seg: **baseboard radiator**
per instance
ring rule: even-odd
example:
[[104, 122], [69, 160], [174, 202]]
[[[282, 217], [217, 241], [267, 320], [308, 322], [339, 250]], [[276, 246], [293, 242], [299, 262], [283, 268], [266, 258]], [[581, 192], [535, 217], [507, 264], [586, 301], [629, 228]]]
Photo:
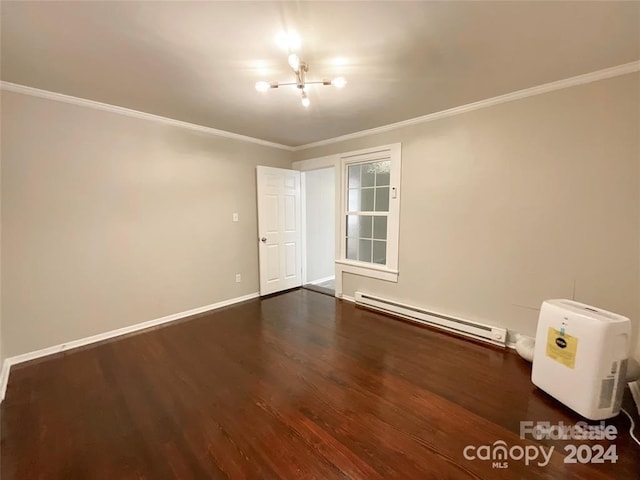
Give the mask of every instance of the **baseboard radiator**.
[[357, 291], [355, 297], [356, 304], [375, 310], [434, 327], [467, 337], [500, 346], [506, 346], [507, 330], [503, 328], [488, 325], [472, 321], [461, 319], [388, 300]]

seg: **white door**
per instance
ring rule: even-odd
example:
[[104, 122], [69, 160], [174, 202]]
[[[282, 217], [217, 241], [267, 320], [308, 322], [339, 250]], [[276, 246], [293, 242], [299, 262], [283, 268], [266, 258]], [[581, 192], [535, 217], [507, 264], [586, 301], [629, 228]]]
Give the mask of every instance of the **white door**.
[[296, 287], [301, 285], [301, 271], [300, 182], [300, 172], [292, 170], [258, 166], [257, 173], [258, 220], [259, 248], [260, 286], [260, 294], [265, 295]]

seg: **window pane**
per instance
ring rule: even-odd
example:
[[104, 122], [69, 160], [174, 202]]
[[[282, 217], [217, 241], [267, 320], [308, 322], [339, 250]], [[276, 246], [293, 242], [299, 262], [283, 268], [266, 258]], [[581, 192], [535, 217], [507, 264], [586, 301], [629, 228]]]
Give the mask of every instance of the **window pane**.
[[375, 163], [370, 163], [362, 165], [362, 169], [361, 184], [362, 187], [373, 187], [375, 184], [376, 166], [378, 162], [373, 162]]
[[374, 211], [374, 188], [368, 188], [360, 190], [361, 196], [360, 211]]
[[346, 238], [346, 253], [347, 259], [353, 260], [357, 260], [357, 239], [350, 238]]
[[348, 194], [348, 211], [360, 211], [360, 189], [349, 189]]
[[386, 186], [390, 185], [390, 161], [384, 161], [376, 163], [380, 164], [376, 170], [376, 186]]
[[376, 193], [375, 206], [375, 211], [389, 211], [389, 186], [385, 187], [379, 187], [375, 188]]
[[372, 249], [372, 240], [362, 240], [362, 238], [359, 242], [359, 247], [358, 260], [371, 263]]
[[373, 216], [360, 216], [360, 220], [359, 237], [362, 238], [372, 238], [373, 220]]
[[373, 223], [374, 217], [365, 215], [347, 215], [346, 220], [347, 236], [352, 238], [359, 237], [372, 239]]
[[359, 216], [355, 215], [347, 215], [347, 225], [346, 223], [347, 229], [347, 236], [350, 237], [357, 237], [359, 232]]
[[349, 188], [356, 188], [360, 187], [360, 179], [361, 165], [352, 165], [348, 167]]
[[380, 264], [386, 264], [386, 247], [387, 241], [381, 241], [373, 240], [373, 263]]
[[373, 228], [373, 239], [387, 240], [387, 217], [376, 216], [378, 217], [374, 217]]

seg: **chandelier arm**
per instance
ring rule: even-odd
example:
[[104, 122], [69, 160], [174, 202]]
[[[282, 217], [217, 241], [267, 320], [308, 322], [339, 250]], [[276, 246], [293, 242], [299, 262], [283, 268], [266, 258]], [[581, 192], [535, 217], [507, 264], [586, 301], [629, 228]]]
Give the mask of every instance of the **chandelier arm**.
[[[296, 86], [301, 85], [297, 82], [279, 82], [275, 83], [274, 81], [272, 88], [276, 88], [282, 86]], [[305, 81], [304, 85], [331, 85], [330, 81], [323, 80], [321, 81]]]

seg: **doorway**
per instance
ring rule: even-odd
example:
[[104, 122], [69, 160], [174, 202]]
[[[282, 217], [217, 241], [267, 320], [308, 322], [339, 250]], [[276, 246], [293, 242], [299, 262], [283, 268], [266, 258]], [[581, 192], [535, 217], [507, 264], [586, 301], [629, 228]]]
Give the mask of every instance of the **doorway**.
[[304, 288], [331, 295], [335, 295], [335, 199], [335, 167], [316, 169], [302, 172], [302, 207], [304, 220], [303, 225], [305, 244], [303, 259], [304, 270], [303, 281]]

